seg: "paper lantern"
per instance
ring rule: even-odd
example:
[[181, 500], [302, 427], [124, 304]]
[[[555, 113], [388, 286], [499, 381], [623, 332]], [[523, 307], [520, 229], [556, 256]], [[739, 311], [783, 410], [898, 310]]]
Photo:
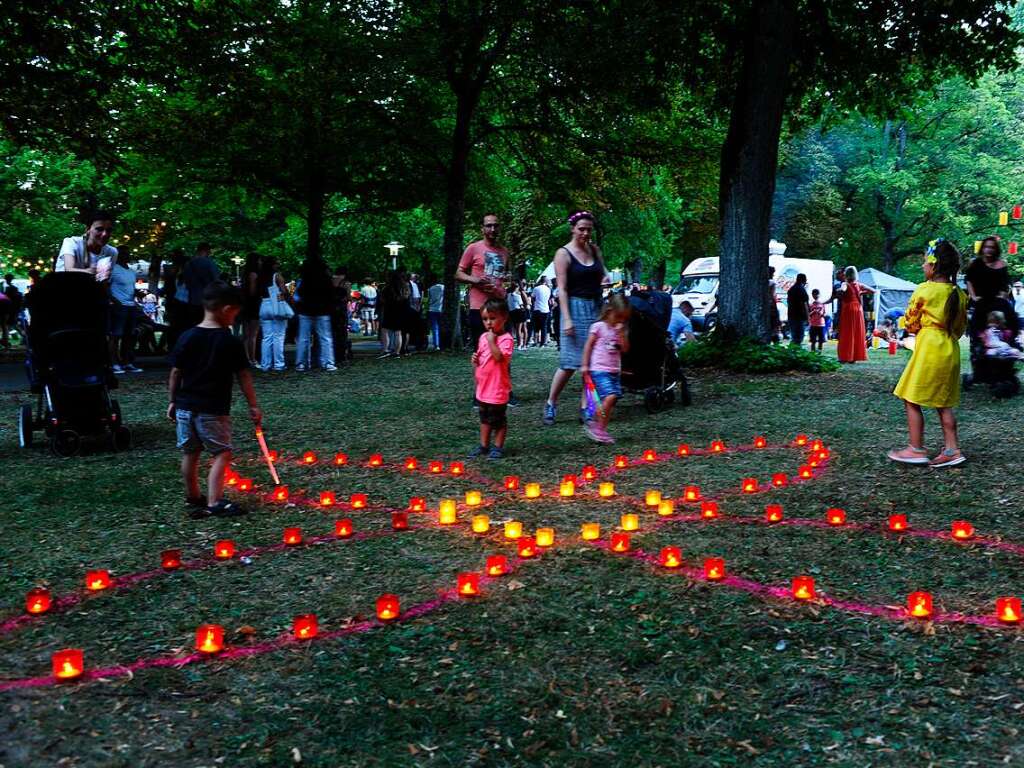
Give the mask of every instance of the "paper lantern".
[[635, 514], [630, 513], [628, 514], [623, 514], [620, 519], [620, 527], [625, 531], [635, 531], [639, 529], [639, 517]]
[[797, 434], [794, 439], [794, 444], [797, 446], [804, 446], [808, 443], [808, 439], [807, 435], [803, 434]]
[[334, 492], [330, 491], [325, 491], [320, 493], [320, 505], [324, 507], [334, 506], [336, 500]]
[[240, 477], [240, 476], [229, 467], [225, 469], [224, 480], [226, 485], [232, 487], [237, 487]]
[[571, 481], [562, 481], [560, 484], [559, 493], [561, 497], [566, 498], [574, 496], [575, 492], [575, 483]]
[[610, 547], [613, 552], [622, 553], [629, 551], [630, 547], [630, 534], [626, 532], [612, 532]]
[[457, 576], [456, 590], [458, 595], [464, 597], [471, 597], [480, 595], [479, 583], [480, 581], [480, 574], [475, 572], [459, 572]]
[[286, 527], [283, 532], [283, 542], [285, 545], [292, 546], [298, 545], [302, 543], [302, 532], [300, 527]]
[[318, 621], [315, 614], [306, 614], [293, 617], [292, 633], [295, 639], [306, 640], [316, 637], [319, 632]]
[[668, 568], [679, 568], [682, 564], [682, 557], [680, 548], [671, 546], [662, 548], [659, 557], [659, 561], [662, 566]]
[[301, 460], [303, 464], [310, 465], [317, 463], [318, 458], [316, 453], [312, 451], [307, 451], [303, 453]]
[[931, 616], [933, 611], [932, 596], [929, 592], [918, 591], [910, 594], [907, 599], [907, 611], [909, 615], [915, 618], [927, 618]]
[[780, 522], [783, 518], [783, 507], [779, 504], [769, 504], [765, 506], [765, 518], [767, 522]]
[[816, 456], [812, 455], [807, 460], [807, 466], [813, 469], [818, 467], [820, 463]]
[[951, 529], [951, 534], [954, 539], [963, 540], [967, 540], [973, 537], [975, 532], [972, 524], [967, 521], [957, 520], [952, 522]]
[[237, 483], [237, 487], [239, 491], [247, 492], [252, 490], [253, 486], [253, 480], [250, 478], [240, 478]]
[[1008, 225], [1009, 217], [1009, 211], [999, 211], [999, 225], [1004, 226]]
[[743, 479], [741, 485], [742, 492], [750, 494], [758, 492], [758, 482], [757, 478], [748, 477]]
[[488, 533], [490, 524], [489, 517], [486, 515], [477, 515], [472, 518], [471, 524], [473, 533], [483, 534]]
[[653, 449], [647, 449], [643, 451], [642, 457], [643, 461], [648, 462], [653, 462], [657, 460], [657, 452]]
[[86, 588], [91, 591], [101, 591], [110, 587], [112, 583], [111, 577], [109, 571], [104, 569], [92, 570], [87, 572], [85, 580]]
[[645, 492], [645, 503], [647, 507], [658, 507], [662, 499], [662, 495], [660, 490], [651, 489]]
[[350, 495], [350, 504], [353, 509], [364, 509], [367, 505], [367, 494], [363, 493], [354, 493]]
[[538, 498], [541, 494], [541, 488], [539, 483], [527, 483], [524, 490], [524, 494], [526, 498]]
[[719, 508], [717, 502], [713, 501], [705, 501], [701, 503], [701, 517], [705, 519], [713, 519], [719, 517]]
[[457, 508], [455, 500], [451, 499], [442, 499], [439, 506], [438, 522], [442, 525], [451, 525], [457, 523]]
[[600, 538], [600, 524], [592, 521], [591, 523], [583, 523], [581, 530], [581, 539], [588, 541], [596, 540]]
[[408, 513], [405, 511], [393, 511], [391, 517], [392, 529], [398, 531], [407, 530], [409, 526], [408, 519]]
[[517, 541], [518, 556], [525, 559], [534, 557], [537, 553], [537, 545], [534, 537], [524, 536]]
[[235, 543], [231, 540], [218, 540], [214, 546], [214, 555], [216, 559], [227, 560], [234, 557], [236, 550]]
[[816, 458], [821, 461], [827, 461], [830, 457], [830, 451], [826, 448], [821, 448], [816, 453]]
[[699, 486], [690, 485], [685, 487], [683, 496], [685, 501], [690, 502], [700, 501], [701, 497], [701, 492]]
[[591, 481], [597, 478], [597, 471], [595, 465], [585, 465], [582, 470], [582, 476], [585, 481]]
[[476, 490], [470, 490], [465, 492], [465, 502], [467, 506], [479, 506], [482, 502], [482, 495], [480, 491]]
[[41, 614], [47, 612], [52, 607], [52, 598], [50, 592], [45, 588], [34, 588], [27, 593], [25, 603], [25, 609], [27, 613], [35, 615]]
[[1021, 599], [1017, 597], [1001, 597], [996, 599], [996, 615], [999, 621], [1006, 623], [1020, 623], [1022, 614], [1022, 606]]
[[195, 642], [195, 649], [201, 653], [212, 654], [217, 653], [223, 650], [224, 646], [224, 631], [222, 626], [215, 624], [200, 624], [196, 631]]
[[163, 551], [161, 554], [161, 567], [165, 570], [175, 570], [181, 567], [181, 549], [169, 549]]
[[691, 452], [690, 445], [683, 443], [678, 445], [677, 450], [677, 455], [681, 457], [689, 456]]
[[598, 491], [600, 497], [605, 498], [612, 498], [615, 494], [615, 487], [613, 482], [601, 482]]
[[798, 471], [798, 476], [802, 479], [809, 479], [813, 478], [813, 468], [808, 465], [802, 465]]
[[974, 253], [976, 254], [980, 253], [982, 242], [981, 240], [977, 240], [975, 241], [974, 242]]
[[579, 484], [579, 478], [574, 474], [564, 474], [561, 481], [563, 483], [572, 483], [574, 486]]
[[629, 466], [629, 460], [627, 456], [623, 455], [617, 455], [614, 462], [615, 467], [620, 469], [625, 468]]
[[815, 598], [815, 586], [813, 577], [807, 576], [797, 576], [792, 579], [792, 595], [795, 599], [802, 600], [811, 600]]
[[784, 473], [774, 473], [772, 476], [772, 485], [775, 487], [785, 487], [788, 482], [788, 476]]
[[369, 457], [368, 462], [369, 467], [379, 467], [383, 465], [383, 459], [382, 455], [378, 453], [374, 453]]
[[408, 511], [413, 512], [422, 512], [426, 511], [426, 499], [423, 497], [411, 497], [409, 502]]
[[418, 462], [416, 458], [410, 456], [405, 459], [404, 465], [405, 469], [410, 471], [418, 469]]
[[439, 474], [443, 472], [443, 463], [439, 461], [430, 461], [428, 465], [428, 471], [433, 474]]
[[344, 453], [340, 452], [335, 454], [334, 459], [334, 464], [337, 466], [343, 466], [347, 465], [348, 461], [348, 455]]
[[289, 490], [287, 486], [281, 485], [283, 486], [277, 486], [272, 493], [273, 500], [279, 502], [287, 502], [289, 497]]
[[520, 481], [518, 476], [511, 475], [513, 476], [505, 476], [504, 481], [504, 488], [507, 490], [517, 490], [519, 487]]
[[383, 594], [376, 600], [376, 611], [378, 619], [382, 621], [388, 621], [396, 619], [400, 613], [400, 602], [398, 597], [393, 594]]
[[464, 474], [465, 470], [463, 462], [452, 462], [449, 468], [450, 474], [457, 476]]
[[523, 536], [523, 525], [521, 521], [511, 520], [513, 521], [506, 521], [504, 525], [504, 535], [505, 539], [516, 540]]
[[537, 546], [542, 547], [549, 547], [553, 546], [555, 538], [555, 532], [553, 528], [547, 527], [537, 528], [535, 534], [535, 538]]
[[724, 441], [720, 440], [713, 440], [710, 445], [710, 449], [712, 453], [720, 453], [725, 451], [726, 447]]
[[1018, 251], [1018, 243], [1015, 241], [1011, 241], [1008, 246], [1008, 253], [1011, 255], [1017, 255]]
[[844, 525], [846, 521], [846, 514], [844, 510], [836, 508], [827, 509], [826, 518], [829, 525], [838, 526]]
[[888, 526], [889, 530], [898, 532], [907, 530], [909, 527], [907, 517], [905, 514], [895, 514], [888, 517]]
[[70, 680], [80, 677], [84, 671], [84, 652], [80, 649], [69, 648], [54, 652], [51, 657], [52, 675], [59, 680]]
[[811, 441], [809, 446], [811, 451], [821, 451], [824, 447], [823, 441], [819, 439], [815, 439]]
[[674, 514], [674, 502], [669, 499], [663, 499], [658, 506], [658, 515], [665, 517], [670, 516]]
[[492, 555], [487, 558], [486, 565], [487, 574], [492, 577], [504, 575], [508, 573], [508, 565], [506, 555]]
[[753, 443], [754, 448], [759, 449], [764, 449], [767, 445], [767, 441], [765, 437], [759, 435], [754, 438]]
[[354, 528], [351, 518], [344, 518], [335, 521], [334, 532], [336, 537], [341, 538], [345, 538], [349, 537], [353, 534]]
[[1016, 205], [1012, 207], [1012, 217], [1018, 220], [1022, 218], [1022, 205]]
[[720, 580], [725, 577], [725, 563], [723, 558], [705, 558], [703, 566], [703, 570], [705, 579], [713, 581]]

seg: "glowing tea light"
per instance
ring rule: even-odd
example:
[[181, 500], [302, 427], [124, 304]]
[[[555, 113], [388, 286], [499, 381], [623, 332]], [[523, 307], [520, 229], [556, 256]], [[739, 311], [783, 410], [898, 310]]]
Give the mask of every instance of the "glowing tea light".
[[301, 544], [303, 538], [301, 528], [297, 527], [286, 527], [283, 532], [283, 543], [289, 546], [293, 546]]
[[456, 590], [459, 596], [468, 597], [478, 596], [480, 592], [479, 586], [480, 574], [475, 572], [459, 572], [457, 576]]
[[479, 506], [482, 502], [482, 495], [480, 491], [476, 490], [470, 490], [465, 493], [465, 502], [467, 506]]
[[788, 476], [784, 473], [774, 473], [772, 476], [772, 485], [775, 487], [783, 487], [787, 485], [788, 481]]
[[684, 490], [684, 497], [685, 501], [690, 502], [700, 501], [701, 497], [701, 492], [699, 486], [692, 486], [686, 486]]
[[353, 509], [364, 509], [367, 505], [367, 494], [363, 493], [354, 493], [350, 495], [350, 504]]
[[227, 560], [234, 557], [236, 550], [235, 543], [231, 540], [218, 540], [214, 546], [214, 555], [216, 559]]
[[598, 493], [601, 498], [610, 498], [615, 496], [615, 487], [613, 482], [603, 482], [599, 484]]
[[657, 508], [662, 500], [662, 494], [660, 490], [649, 489], [645, 493], [645, 505], [648, 507], [652, 507]]
[[596, 540], [600, 538], [600, 524], [592, 521], [591, 523], [584, 523], [581, 528], [581, 539], [588, 541]]
[[382, 455], [378, 453], [374, 453], [369, 457], [368, 462], [369, 467], [381, 467], [383, 464], [383, 459]]
[[499, 576], [507, 574], [509, 572], [507, 558], [505, 555], [492, 555], [487, 558], [486, 563], [486, 571], [489, 576]]
[[472, 518], [471, 524], [473, 533], [484, 534], [489, 532], [490, 522], [488, 515], [477, 515]]
[[574, 485], [579, 485], [579, 478], [574, 474], [567, 474], [563, 476], [561, 482], [566, 483], [570, 482]]
[[376, 613], [379, 620], [384, 621], [388, 621], [396, 619], [400, 613], [400, 602], [398, 597], [393, 594], [383, 594], [376, 600]]
[[907, 599], [907, 611], [909, 615], [915, 618], [927, 618], [931, 616], [933, 612], [932, 596], [929, 592], [918, 591], [910, 594]]
[[452, 462], [449, 468], [450, 473], [456, 476], [464, 474], [465, 470], [463, 462]]
[[303, 453], [301, 460], [303, 464], [310, 465], [315, 464], [318, 460], [317, 454], [312, 451], [307, 451]]
[[526, 498], [538, 498], [541, 494], [541, 488], [539, 483], [527, 483], [524, 490], [524, 494]]
[[326, 507], [333, 506], [336, 502], [335, 494], [331, 491], [325, 491], [320, 493], [320, 506]]
[[713, 519], [719, 517], [719, 508], [717, 502], [713, 501], [705, 501], [701, 503], [701, 517], [705, 519]]
[[317, 636], [319, 632], [318, 620], [315, 614], [305, 614], [293, 617], [292, 632], [295, 639], [304, 640], [311, 639]]
[[26, 596], [25, 607], [26, 612], [30, 614], [37, 615], [47, 612], [52, 607], [52, 598], [48, 589], [44, 588], [34, 588], [28, 592]]
[[240, 478], [238, 474], [229, 469], [225, 471], [225, 485], [232, 487], [236, 487]]
[[627, 456], [623, 455], [617, 455], [614, 462], [614, 466], [619, 469], [626, 468], [629, 466], [629, 460]]
[[909, 527], [907, 516], [904, 514], [895, 514], [888, 517], [888, 528], [892, 531], [906, 531]]
[[409, 502], [408, 511], [413, 512], [422, 512], [426, 511], [426, 499], [423, 497], [411, 497]]
[[439, 474], [443, 472], [443, 463], [440, 461], [430, 461], [428, 465], [428, 471], [433, 474]]
[[826, 447], [816, 452], [816, 456], [818, 460], [823, 461], [827, 461], [830, 457], [830, 452]]
[[643, 461], [649, 462], [653, 462], [657, 460], [657, 452], [653, 449], [647, 449], [643, 451], [642, 457]]
[[575, 496], [575, 483], [572, 481], [562, 481], [559, 490], [560, 496], [564, 498]]
[[518, 476], [510, 475], [512, 476], [505, 476], [503, 482], [505, 490], [518, 490], [520, 484], [520, 480]]
[[776, 504], [770, 504], [765, 506], [765, 518], [767, 522], [780, 522], [783, 518], [783, 509], [782, 505]]
[[104, 569], [87, 571], [85, 580], [86, 588], [91, 591], [101, 591], [110, 587], [112, 582], [109, 571]]
[[597, 471], [595, 465], [585, 465], [582, 470], [582, 476], [584, 480], [589, 481], [596, 479], [597, 475]]
[[279, 502], [287, 502], [289, 497], [289, 490], [287, 486], [279, 486], [274, 489], [272, 496], [273, 500]]
[[797, 434], [794, 439], [794, 444], [798, 446], [804, 446], [808, 443], [808, 439], [807, 435], [803, 434]]
[[626, 532], [612, 532], [610, 547], [613, 552], [622, 553], [629, 551], [630, 547], [630, 534]]
[[677, 455], [681, 457], [689, 456], [691, 453], [691, 447], [687, 444], [683, 443], [678, 445], [677, 450]]
[[802, 600], [811, 600], [815, 598], [815, 586], [813, 577], [807, 576], [797, 576], [792, 579], [792, 594], [795, 599]]
[[704, 578], [712, 581], [724, 579], [725, 575], [725, 563], [723, 558], [706, 558], [703, 565]]
[[639, 529], [639, 516], [631, 513], [629, 514], [623, 514], [620, 519], [620, 526], [623, 531], [635, 531]]
[[521, 558], [531, 558], [537, 555], [537, 547], [535, 539], [531, 537], [524, 536], [519, 539], [517, 544], [518, 552], [518, 556]]
[[549, 547], [553, 546], [555, 539], [555, 532], [553, 528], [547, 527], [537, 528], [535, 535], [535, 539], [538, 547]]
[[820, 461], [816, 457], [812, 455], [807, 461], [807, 466], [812, 468], [816, 468], [820, 465]]
[[275, 463], [279, 462], [280, 458], [280, 454], [278, 450], [272, 449], [273, 450], [268, 450], [267, 457], [271, 463]]
[[822, 440], [819, 439], [815, 439], [811, 442], [809, 447], [811, 451], [820, 451], [824, 448], [824, 444]]
[[333, 462], [336, 466], [343, 466], [347, 465], [349, 459], [348, 455], [342, 452], [337, 452], [334, 457]]
[[742, 480], [741, 487], [743, 493], [756, 493], [758, 490], [758, 480], [755, 478], [749, 477]]
[[798, 476], [802, 479], [809, 479], [813, 478], [813, 468], [808, 465], [802, 465], [798, 471]]
[[222, 651], [224, 647], [224, 630], [222, 626], [215, 624], [202, 624], [196, 629], [195, 646], [196, 650], [203, 653], [212, 654]]
[[679, 568], [682, 564], [682, 556], [680, 548], [672, 546], [662, 548], [659, 557], [659, 561], [662, 566], [668, 568]]
[[844, 510], [836, 508], [827, 509], [826, 518], [829, 525], [838, 526], [843, 526], [846, 522], [846, 514]]
[[765, 437], [760, 435], [754, 437], [753, 444], [754, 448], [759, 449], [764, 449], [767, 445], [767, 441]]
[[403, 530], [407, 530], [409, 526], [408, 519], [408, 513], [405, 511], [393, 511], [391, 517], [392, 529], [398, 531]]
[[523, 536], [523, 525], [521, 521], [511, 520], [513, 521], [506, 521], [504, 525], [504, 535], [505, 539], [516, 540]]
[[161, 552], [161, 567], [165, 570], [175, 570], [181, 567], [181, 549], [169, 549]]
[[951, 534], [953, 538], [960, 540], [966, 540], [972, 538], [975, 533], [973, 526], [970, 522], [958, 520], [952, 522], [951, 529]]
[[352, 536], [354, 529], [352, 520], [348, 518], [343, 518], [335, 521], [334, 532], [336, 537], [341, 538], [346, 538]]
[[1006, 623], [1020, 623], [1022, 614], [1022, 603], [1020, 598], [1016, 597], [1001, 597], [996, 599], [996, 615], [999, 621]]
[[665, 517], [670, 516], [674, 514], [674, 502], [669, 499], [663, 499], [658, 506], [658, 515]]
[[726, 448], [723, 440], [713, 440], [710, 445], [710, 449], [712, 453], [719, 453], [724, 452]]
[[81, 676], [84, 671], [84, 654], [82, 650], [70, 648], [54, 652], [51, 657], [51, 664], [53, 676], [59, 680], [70, 680]]
[[239, 478], [237, 485], [238, 490], [246, 492], [251, 491], [253, 487], [253, 480], [250, 478]]
[[418, 469], [418, 460], [414, 457], [407, 457], [404, 462], [404, 466], [406, 470], [414, 470]]
[[457, 523], [457, 507], [454, 499], [442, 499], [439, 508], [438, 521], [440, 525], [451, 525]]

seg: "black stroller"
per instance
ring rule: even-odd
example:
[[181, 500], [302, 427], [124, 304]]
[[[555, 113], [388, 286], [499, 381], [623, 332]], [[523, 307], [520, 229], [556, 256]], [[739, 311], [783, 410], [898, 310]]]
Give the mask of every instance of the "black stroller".
[[[983, 336], [989, 311], [998, 311], [1003, 313], [1008, 328], [1016, 340], [1018, 329], [1017, 317], [1012, 303], [1002, 298], [995, 298], [973, 308], [968, 330], [970, 349], [971, 373], [961, 377], [965, 390], [976, 384], [986, 385], [994, 397], [1007, 398], [1017, 395], [1020, 391], [1021, 386], [1016, 374], [1016, 360], [1012, 358], [996, 357], [987, 356]], [[1011, 346], [1020, 347], [1015, 340]]]
[[629, 348], [622, 358], [622, 385], [625, 390], [643, 394], [644, 403], [649, 413], [658, 413], [678, 400], [684, 406], [690, 405], [691, 398], [687, 382], [673, 344], [667, 332], [673, 310], [671, 298], [668, 294], [656, 291], [634, 292], [629, 299], [632, 310], [629, 322]]
[[23, 404], [19, 410], [19, 443], [24, 448], [32, 446], [34, 430], [43, 430], [54, 453], [60, 456], [73, 456], [81, 450], [83, 435], [107, 434], [113, 450], [124, 450], [131, 446], [131, 431], [123, 424], [119, 404], [109, 396], [108, 389], [118, 386], [110, 365], [106, 338], [107, 334], [108, 300], [106, 289], [86, 273], [53, 273], [36, 282], [30, 294], [31, 321], [28, 327], [26, 369], [32, 393], [39, 395], [35, 418], [31, 404]]

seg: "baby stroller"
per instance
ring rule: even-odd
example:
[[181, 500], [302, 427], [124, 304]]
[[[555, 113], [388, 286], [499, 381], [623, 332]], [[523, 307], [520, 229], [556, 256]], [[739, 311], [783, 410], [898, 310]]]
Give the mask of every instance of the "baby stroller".
[[123, 425], [120, 407], [109, 395], [108, 389], [117, 385], [110, 366], [106, 339], [107, 333], [108, 300], [105, 288], [86, 273], [53, 273], [37, 281], [31, 292], [31, 322], [28, 327], [26, 369], [32, 393], [39, 395], [35, 418], [31, 404], [22, 404], [19, 410], [19, 443], [24, 448], [31, 447], [36, 429], [44, 432], [54, 453], [60, 456], [73, 456], [81, 450], [83, 436], [106, 433], [114, 450], [123, 450], [131, 447], [131, 431]]
[[622, 385], [625, 390], [643, 394], [644, 403], [649, 413], [657, 413], [674, 403], [677, 398], [684, 407], [692, 402], [686, 378], [667, 331], [673, 311], [671, 297], [667, 294], [657, 291], [641, 292], [634, 291], [629, 300], [632, 310], [629, 322], [629, 349], [622, 357]]
[[986, 321], [989, 312], [996, 311], [1002, 312], [1012, 336], [1011, 346], [1018, 348], [1017, 335], [1018, 328], [1016, 315], [1012, 304], [1004, 299], [996, 298], [974, 308], [968, 329], [970, 349], [971, 373], [963, 376], [963, 385], [966, 390], [975, 384], [985, 384], [996, 398], [1008, 398], [1017, 395], [1020, 390], [1020, 383], [1016, 375], [1016, 360], [1012, 358], [987, 356], [985, 343]]

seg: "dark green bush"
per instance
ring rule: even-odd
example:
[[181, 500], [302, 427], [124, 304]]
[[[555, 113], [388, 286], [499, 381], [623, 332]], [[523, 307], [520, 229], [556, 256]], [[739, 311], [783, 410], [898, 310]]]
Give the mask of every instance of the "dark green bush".
[[806, 349], [785, 344], [772, 345], [759, 343], [750, 339], [741, 339], [734, 341], [725, 341], [712, 335], [703, 337], [684, 345], [678, 353], [683, 366], [692, 367], [717, 368], [742, 373], [769, 373], [791, 371], [801, 371], [814, 373], [838, 370], [840, 366], [837, 361]]

